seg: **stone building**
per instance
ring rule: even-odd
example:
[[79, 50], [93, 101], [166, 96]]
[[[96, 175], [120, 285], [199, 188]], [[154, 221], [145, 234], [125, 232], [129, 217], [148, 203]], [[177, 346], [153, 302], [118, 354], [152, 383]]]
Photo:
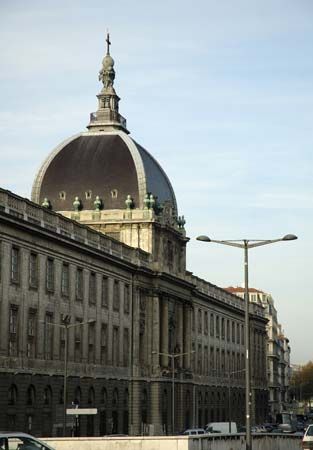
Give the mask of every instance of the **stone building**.
[[[144, 434], [159, 434], [177, 432], [191, 426], [202, 426], [211, 421], [228, 420], [228, 391], [231, 396], [231, 420], [244, 424], [244, 306], [238, 297], [186, 271], [186, 237], [184, 216], [179, 216], [174, 191], [164, 171], [150, 154], [129, 136], [124, 119], [118, 111], [119, 98], [114, 89], [114, 61], [110, 55], [108, 38], [107, 53], [103, 60], [99, 77], [104, 86], [98, 95], [99, 109], [91, 115], [88, 131], [68, 139], [57, 147], [42, 165], [34, 181], [31, 202], [5, 190], [0, 190], [0, 312], [1, 316], [0, 343], [0, 428], [24, 430], [37, 435], [62, 434], [64, 395], [63, 388], [65, 355], [68, 354], [66, 406], [93, 407], [99, 411], [95, 416], [80, 416], [76, 432], [85, 435], [100, 435], [121, 433]], [[266, 321], [262, 306], [251, 303], [251, 329], [254, 360], [253, 379], [255, 398], [254, 416], [257, 423], [265, 419], [267, 406], [266, 349]], [[69, 416], [66, 426], [67, 434], [71, 433], [74, 423]]]
[[[285, 335], [283, 331], [282, 326], [278, 321], [277, 311], [275, 307], [274, 301], [271, 295], [255, 288], [249, 288], [249, 296], [250, 302], [262, 305], [264, 309], [265, 315], [268, 321], [267, 328], [267, 368], [269, 396], [269, 419], [275, 421], [277, 413], [288, 410], [289, 404], [289, 397], [288, 393], [289, 389], [291, 369], [290, 362], [290, 350], [289, 340]], [[240, 287], [230, 287], [225, 290], [244, 299], [244, 288]]]

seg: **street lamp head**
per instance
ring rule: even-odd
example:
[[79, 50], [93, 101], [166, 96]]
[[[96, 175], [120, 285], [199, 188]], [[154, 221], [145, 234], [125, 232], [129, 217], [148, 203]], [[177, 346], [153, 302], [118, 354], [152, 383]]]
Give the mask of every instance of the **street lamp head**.
[[196, 240], [207, 242], [211, 242], [211, 240], [208, 236], [204, 235], [201, 235], [197, 237]]
[[292, 234], [289, 234], [285, 235], [282, 239], [282, 241], [287, 241], [296, 240], [297, 238], [298, 237]]

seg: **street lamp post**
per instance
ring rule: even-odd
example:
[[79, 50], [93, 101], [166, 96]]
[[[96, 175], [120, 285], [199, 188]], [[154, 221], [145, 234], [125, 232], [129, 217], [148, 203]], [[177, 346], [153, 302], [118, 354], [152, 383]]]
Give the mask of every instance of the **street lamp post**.
[[171, 362], [172, 382], [172, 432], [174, 435], [175, 423], [175, 358], [181, 357], [196, 352], [194, 351], [190, 351], [192, 352], [176, 353], [170, 353], [156, 352], [152, 352], [153, 354], [157, 354], [163, 356], [167, 356], [165, 357], [171, 358]]
[[63, 436], [66, 436], [66, 412], [67, 406], [66, 408], [67, 400], [67, 383], [68, 361], [68, 347], [69, 329], [86, 325], [92, 324], [97, 321], [93, 319], [88, 320], [88, 321], [71, 324], [71, 316], [65, 315], [62, 319], [62, 324], [53, 323], [48, 321], [48, 325], [55, 326], [64, 329], [64, 363], [63, 386]]
[[249, 321], [249, 289], [248, 278], [249, 274], [248, 267], [248, 250], [255, 247], [266, 245], [282, 241], [289, 241], [297, 239], [297, 236], [292, 234], [288, 234], [281, 238], [270, 240], [255, 239], [223, 240], [215, 240], [211, 239], [207, 236], [203, 235], [196, 237], [197, 240], [209, 243], [211, 242], [235, 247], [244, 249], [244, 278], [245, 292], [244, 296], [245, 304], [245, 322], [244, 320], [245, 330], [245, 402], [246, 424], [246, 450], [252, 450], [251, 429], [251, 420], [250, 413], [251, 405], [250, 396], [251, 392], [250, 385], [250, 344]]

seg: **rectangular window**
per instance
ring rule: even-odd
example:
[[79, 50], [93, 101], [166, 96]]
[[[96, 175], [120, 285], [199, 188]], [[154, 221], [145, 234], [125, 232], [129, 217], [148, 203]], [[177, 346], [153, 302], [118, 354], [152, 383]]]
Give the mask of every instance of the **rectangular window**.
[[225, 352], [226, 351], [222, 350], [221, 355], [221, 373], [223, 377], [225, 374]]
[[232, 320], [232, 342], [235, 343], [235, 324]]
[[204, 348], [204, 375], [208, 375], [208, 348], [206, 345]]
[[[65, 353], [65, 334], [66, 332], [65, 327], [61, 327], [60, 330], [60, 355], [59, 359], [62, 361], [64, 361]], [[62, 323], [63, 316], [62, 314], [61, 317], [61, 321]]]
[[113, 292], [113, 308], [115, 311], [119, 311], [120, 305], [120, 298], [119, 285], [119, 281], [115, 280], [114, 279]]
[[208, 334], [208, 313], [206, 310], [204, 313], [204, 333], [207, 334]]
[[83, 298], [83, 292], [84, 288], [83, 283], [83, 271], [81, 268], [77, 268], [76, 275], [76, 296], [77, 300], [82, 300]]
[[214, 335], [214, 315], [212, 312], [210, 315], [210, 336], [213, 337]]
[[241, 344], [244, 345], [244, 327], [245, 326], [241, 325]]
[[38, 255], [35, 253], [31, 252], [30, 254], [29, 263], [29, 286], [33, 288], [37, 288], [38, 286]]
[[0, 240], [0, 281], [1, 283], [2, 275], [2, 243]]
[[117, 327], [113, 327], [113, 360], [112, 362], [114, 367], [117, 367], [119, 364], [119, 328]]
[[18, 356], [18, 349], [17, 345], [18, 341], [17, 331], [18, 327], [18, 308], [15, 304], [10, 306], [9, 315], [9, 356]]
[[216, 375], [215, 372], [215, 364], [214, 351], [214, 347], [211, 347], [210, 350], [210, 370], [212, 375]]
[[14, 283], [19, 283], [20, 275], [20, 252], [19, 248], [15, 247], [12, 247], [11, 252], [11, 282]]
[[199, 308], [198, 313], [198, 332], [201, 333], [202, 333], [202, 312]]
[[36, 342], [36, 330], [37, 318], [37, 314], [36, 310], [32, 309], [29, 309], [28, 315], [27, 330], [27, 344], [26, 349], [27, 357], [31, 358], [35, 358], [36, 356], [36, 352], [35, 348]]
[[226, 333], [227, 337], [227, 342], [231, 341], [230, 340], [230, 322], [231, 321], [227, 320], [226, 325], [227, 329]]
[[221, 367], [220, 362], [220, 350], [218, 349], [216, 349], [216, 367], [217, 375], [220, 376], [220, 371]]
[[81, 362], [82, 356], [82, 331], [83, 326], [78, 325], [82, 323], [82, 319], [78, 318], [76, 318], [75, 323], [75, 345], [74, 358], [75, 362]]
[[125, 285], [124, 292], [124, 312], [125, 314], [129, 314], [130, 310], [130, 287], [129, 285]]
[[27, 326], [28, 332], [28, 336], [30, 337], [34, 337], [36, 333], [36, 311], [32, 309], [29, 310]]
[[219, 338], [220, 336], [220, 323], [218, 315], [216, 318], [216, 338]]
[[129, 356], [130, 352], [129, 345], [129, 330], [128, 328], [124, 328], [123, 343], [123, 365], [124, 367], [128, 367], [129, 363]]
[[89, 282], [89, 304], [94, 305], [96, 304], [96, 273], [92, 272], [90, 273]]
[[90, 363], [94, 363], [95, 361], [95, 323], [91, 323], [88, 327], [88, 362]]
[[9, 330], [10, 334], [15, 334], [17, 333], [17, 329], [18, 311], [18, 307], [14, 305], [11, 305], [10, 309], [9, 318]]
[[101, 299], [101, 303], [102, 307], [108, 308], [108, 278], [104, 276], [102, 278], [102, 288]]
[[107, 333], [108, 327], [107, 329], [107, 324], [102, 324], [101, 327], [101, 364], [106, 365], [107, 363], [107, 358], [108, 348], [107, 344], [108, 338]]
[[221, 318], [221, 336], [222, 340], [225, 340], [225, 319], [223, 318]]
[[53, 340], [54, 330], [53, 321], [53, 317], [52, 313], [48, 312], [45, 316], [45, 359], [48, 360], [52, 360], [53, 358]]
[[55, 291], [54, 290], [54, 261], [52, 258], [48, 258], [47, 260], [46, 267], [46, 289], [51, 292]]
[[62, 264], [61, 281], [61, 295], [67, 297], [69, 296], [69, 265], [65, 263]]
[[198, 359], [197, 370], [198, 374], [201, 374], [202, 372], [202, 348], [201, 344], [198, 344]]
[[195, 344], [196, 343], [192, 342], [192, 347], [191, 362], [191, 366], [193, 371], [197, 370], [196, 369], [195, 364], [196, 359], [195, 354], [196, 346], [195, 348]]
[[236, 326], [237, 330], [237, 344], [240, 344], [240, 325], [241, 324], [237, 323], [237, 328]]

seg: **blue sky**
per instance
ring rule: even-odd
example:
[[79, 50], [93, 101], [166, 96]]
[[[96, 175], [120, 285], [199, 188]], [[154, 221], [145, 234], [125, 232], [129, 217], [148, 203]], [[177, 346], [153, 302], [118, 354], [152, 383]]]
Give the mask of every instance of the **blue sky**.
[[116, 89], [121, 98], [120, 111], [127, 119], [131, 135], [157, 158], [171, 179], [177, 198], [180, 213], [185, 215], [187, 233], [191, 238], [188, 248], [188, 270], [220, 286], [242, 285], [242, 255], [239, 250], [195, 241], [196, 235], [207, 234], [216, 239], [251, 238], [271, 239], [292, 232], [299, 236], [299, 241], [277, 244], [252, 250], [250, 254], [250, 285], [273, 294], [280, 321], [290, 341], [293, 363], [303, 363], [312, 358], [312, 317], [313, 313], [311, 272], [313, 212], [312, 149], [313, 90], [312, 27], [313, 4], [312, 0], [238, 0], [234, 2], [223, 0], [123, 1], [28, 1], [2, 0], [0, 8], [0, 122], [1, 144], [0, 186], [29, 198], [35, 172], [45, 157], [61, 140], [84, 129], [88, 122], [89, 113], [97, 109], [96, 95], [101, 88], [97, 78], [104, 52], [106, 28], [110, 29], [112, 43], [111, 52], [116, 64]]

